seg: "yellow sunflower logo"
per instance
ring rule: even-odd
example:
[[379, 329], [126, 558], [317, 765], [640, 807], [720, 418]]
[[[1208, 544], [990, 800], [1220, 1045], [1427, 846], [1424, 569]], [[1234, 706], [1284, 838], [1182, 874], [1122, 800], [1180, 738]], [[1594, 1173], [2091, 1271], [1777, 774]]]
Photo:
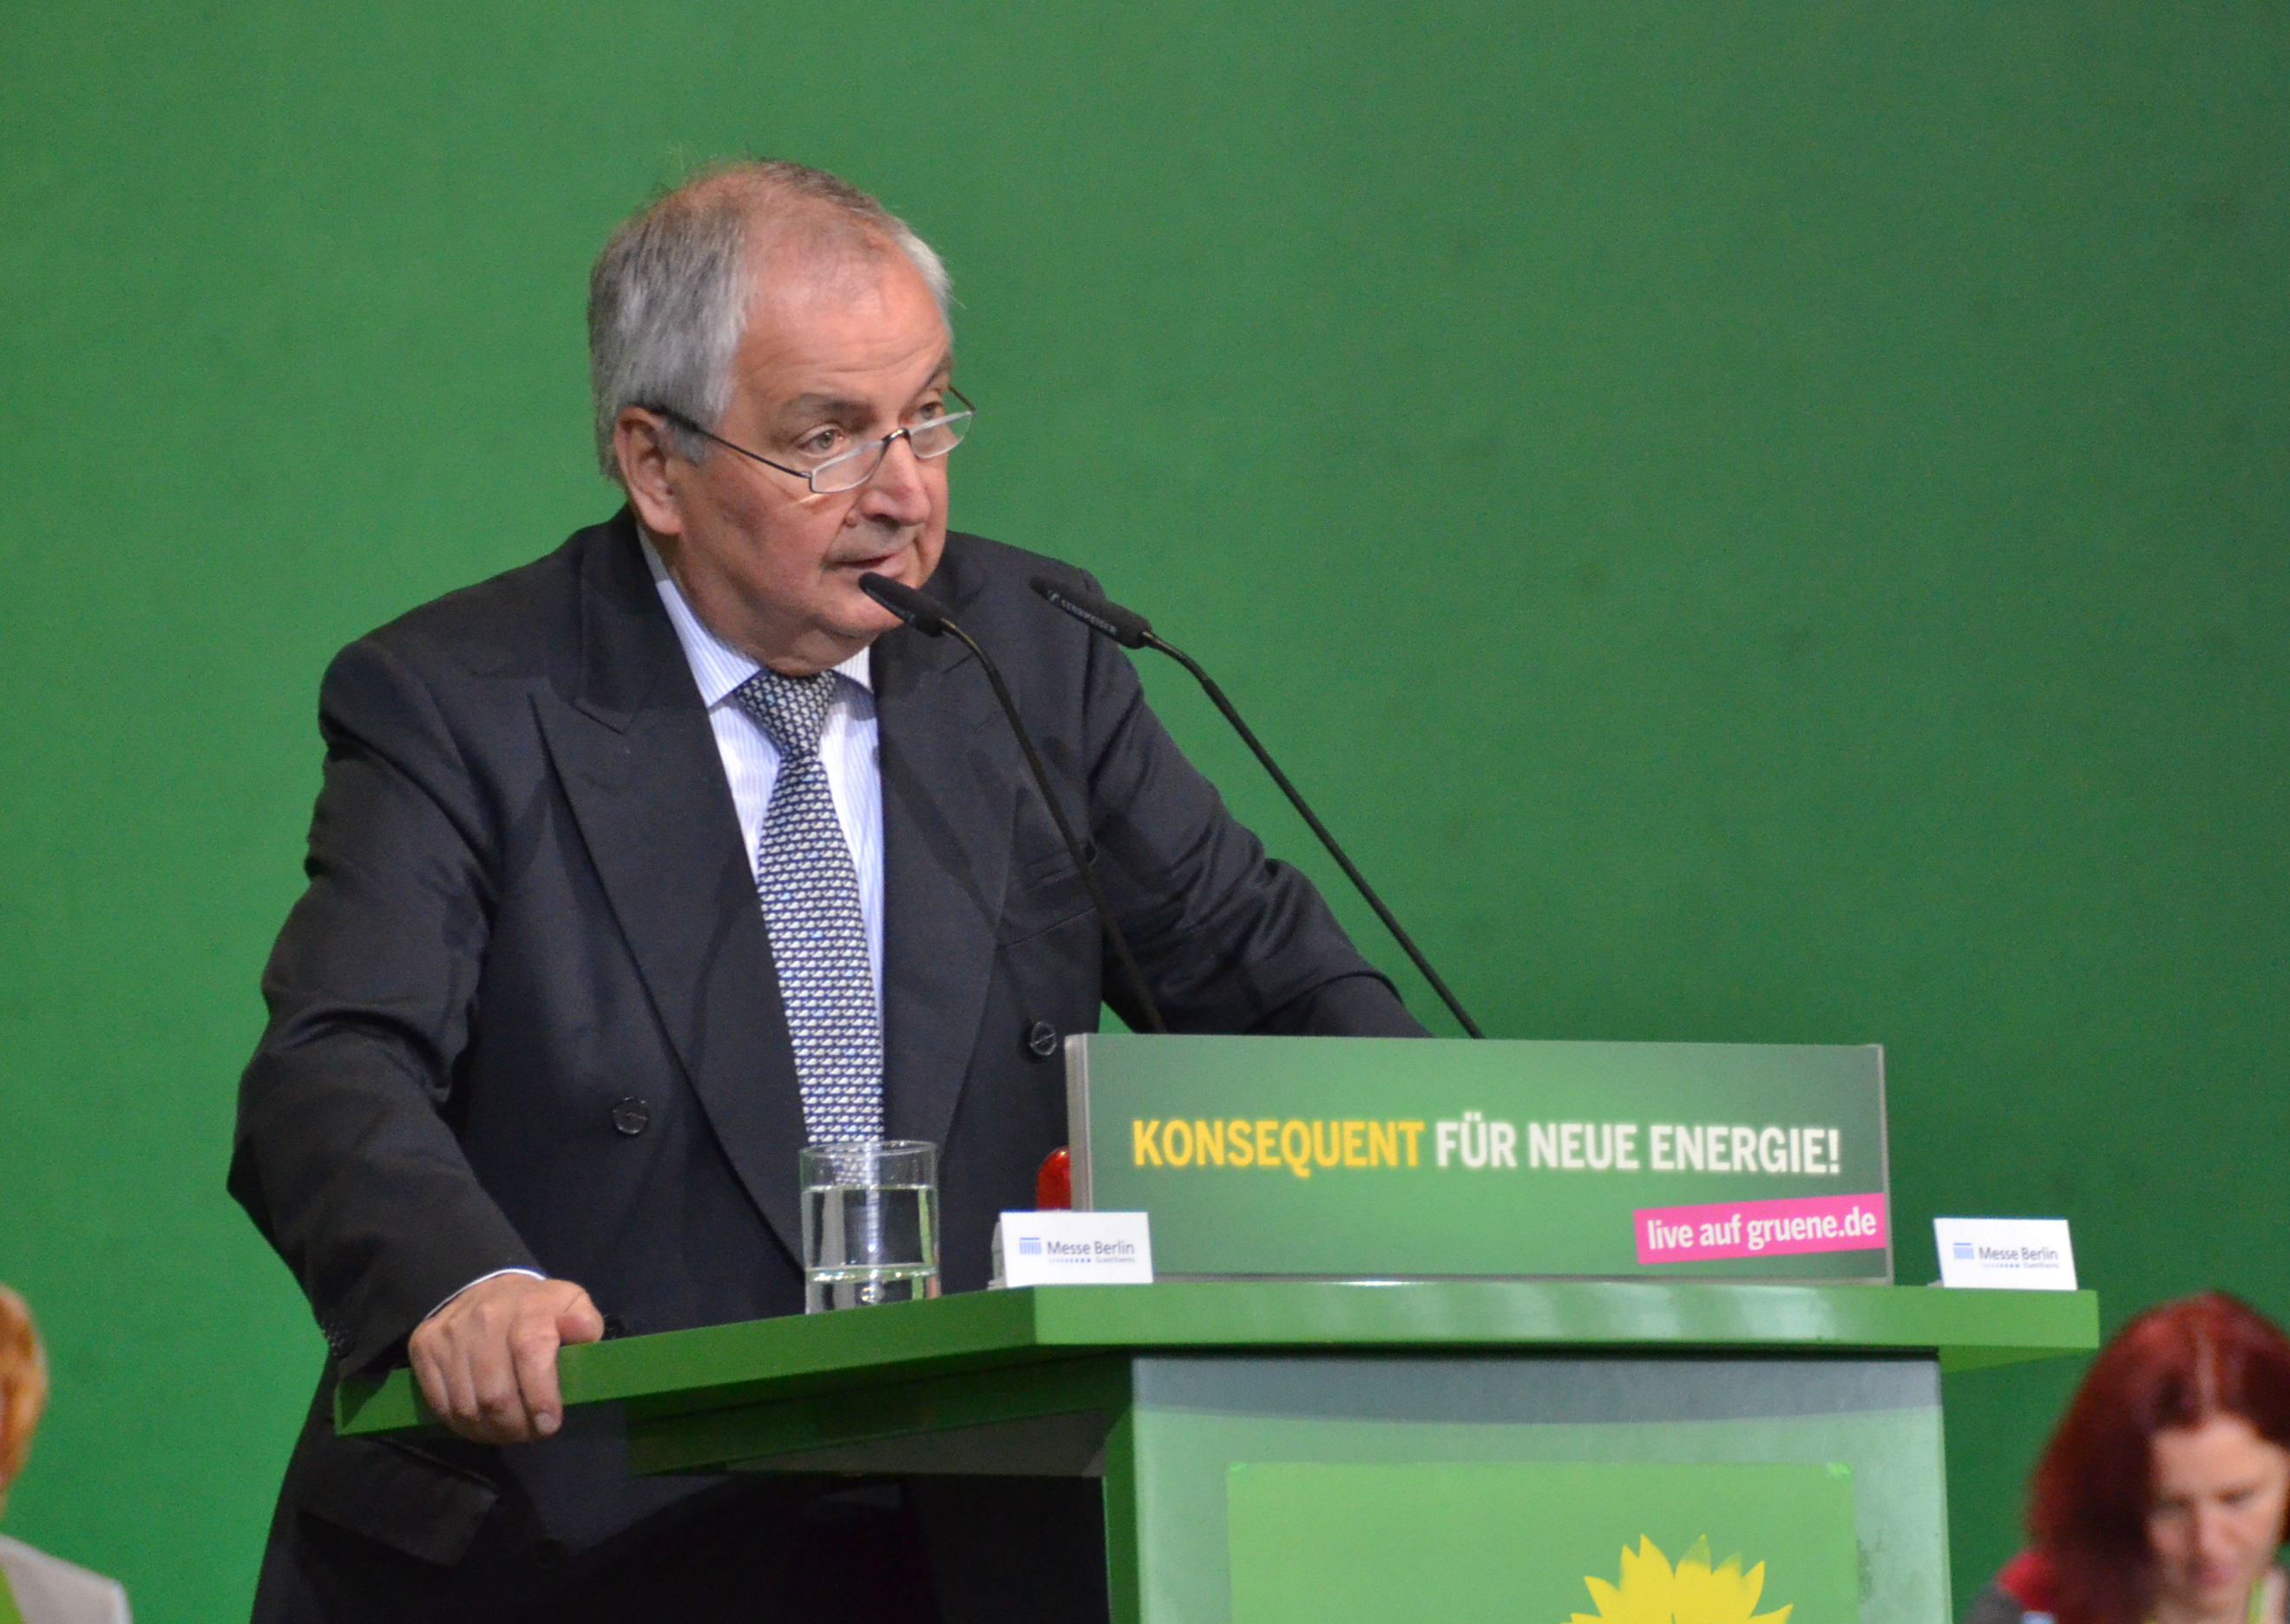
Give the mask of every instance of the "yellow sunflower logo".
[[1638, 1550], [1621, 1549], [1619, 1588], [1594, 1575], [1584, 1580], [1598, 1612], [1595, 1614], [1573, 1613], [1568, 1624], [1786, 1624], [1792, 1609], [1789, 1604], [1762, 1615], [1754, 1612], [1762, 1592], [1766, 1568], [1762, 1561], [1744, 1574], [1739, 1554], [1713, 1568], [1706, 1538], [1697, 1540], [1674, 1566], [1651, 1539], [1642, 1535]]

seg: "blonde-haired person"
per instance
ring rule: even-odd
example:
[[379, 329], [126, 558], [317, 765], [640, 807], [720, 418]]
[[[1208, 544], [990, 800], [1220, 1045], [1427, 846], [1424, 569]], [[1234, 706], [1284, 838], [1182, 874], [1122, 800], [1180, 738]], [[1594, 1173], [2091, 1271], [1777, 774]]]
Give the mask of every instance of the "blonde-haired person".
[[[0, 1534], [0, 1624], [131, 1624], [126, 1594], [120, 1584]], [[49, 1392], [44, 1358], [29, 1312], [20, 1295], [0, 1284], [0, 1515], [4, 1515], [7, 1491], [23, 1468]]]

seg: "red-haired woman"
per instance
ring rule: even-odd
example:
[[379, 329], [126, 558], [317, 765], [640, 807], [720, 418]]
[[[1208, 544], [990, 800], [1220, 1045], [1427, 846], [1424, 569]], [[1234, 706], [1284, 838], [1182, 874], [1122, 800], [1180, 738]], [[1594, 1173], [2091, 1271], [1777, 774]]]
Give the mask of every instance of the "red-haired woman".
[[2161, 1306], [2134, 1319], [2098, 1356], [2032, 1477], [2029, 1524], [2034, 1541], [1973, 1604], [1966, 1624], [2011, 1624], [2047, 1616], [2070, 1624], [2285, 1624], [2286, 1577], [2274, 1562], [2290, 1516], [2290, 1340], [2267, 1319], [2233, 1298], [2212, 1292]]

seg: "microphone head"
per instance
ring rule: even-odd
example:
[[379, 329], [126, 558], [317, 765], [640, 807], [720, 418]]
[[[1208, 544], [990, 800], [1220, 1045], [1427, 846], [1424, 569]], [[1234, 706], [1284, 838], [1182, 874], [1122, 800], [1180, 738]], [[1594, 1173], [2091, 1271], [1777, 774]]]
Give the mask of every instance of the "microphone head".
[[1149, 620], [1081, 587], [1062, 583], [1047, 577], [1037, 576], [1030, 580], [1031, 589], [1046, 602], [1128, 649], [1144, 648], [1154, 636]]
[[881, 574], [872, 572], [861, 575], [858, 584], [870, 598], [922, 634], [935, 637], [943, 634], [949, 622], [949, 612], [943, 604], [929, 596]]

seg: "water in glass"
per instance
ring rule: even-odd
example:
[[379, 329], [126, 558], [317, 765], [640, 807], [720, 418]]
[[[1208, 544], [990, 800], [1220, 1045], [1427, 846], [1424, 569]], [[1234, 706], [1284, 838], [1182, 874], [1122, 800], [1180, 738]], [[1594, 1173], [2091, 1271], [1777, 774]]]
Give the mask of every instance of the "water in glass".
[[864, 1185], [830, 1184], [805, 1188], [804, 1220], [810, 1266], [806, 1275], [806, 1312], [909, 1300], [938, 1295], [934, 1187], [929, 1184]]

